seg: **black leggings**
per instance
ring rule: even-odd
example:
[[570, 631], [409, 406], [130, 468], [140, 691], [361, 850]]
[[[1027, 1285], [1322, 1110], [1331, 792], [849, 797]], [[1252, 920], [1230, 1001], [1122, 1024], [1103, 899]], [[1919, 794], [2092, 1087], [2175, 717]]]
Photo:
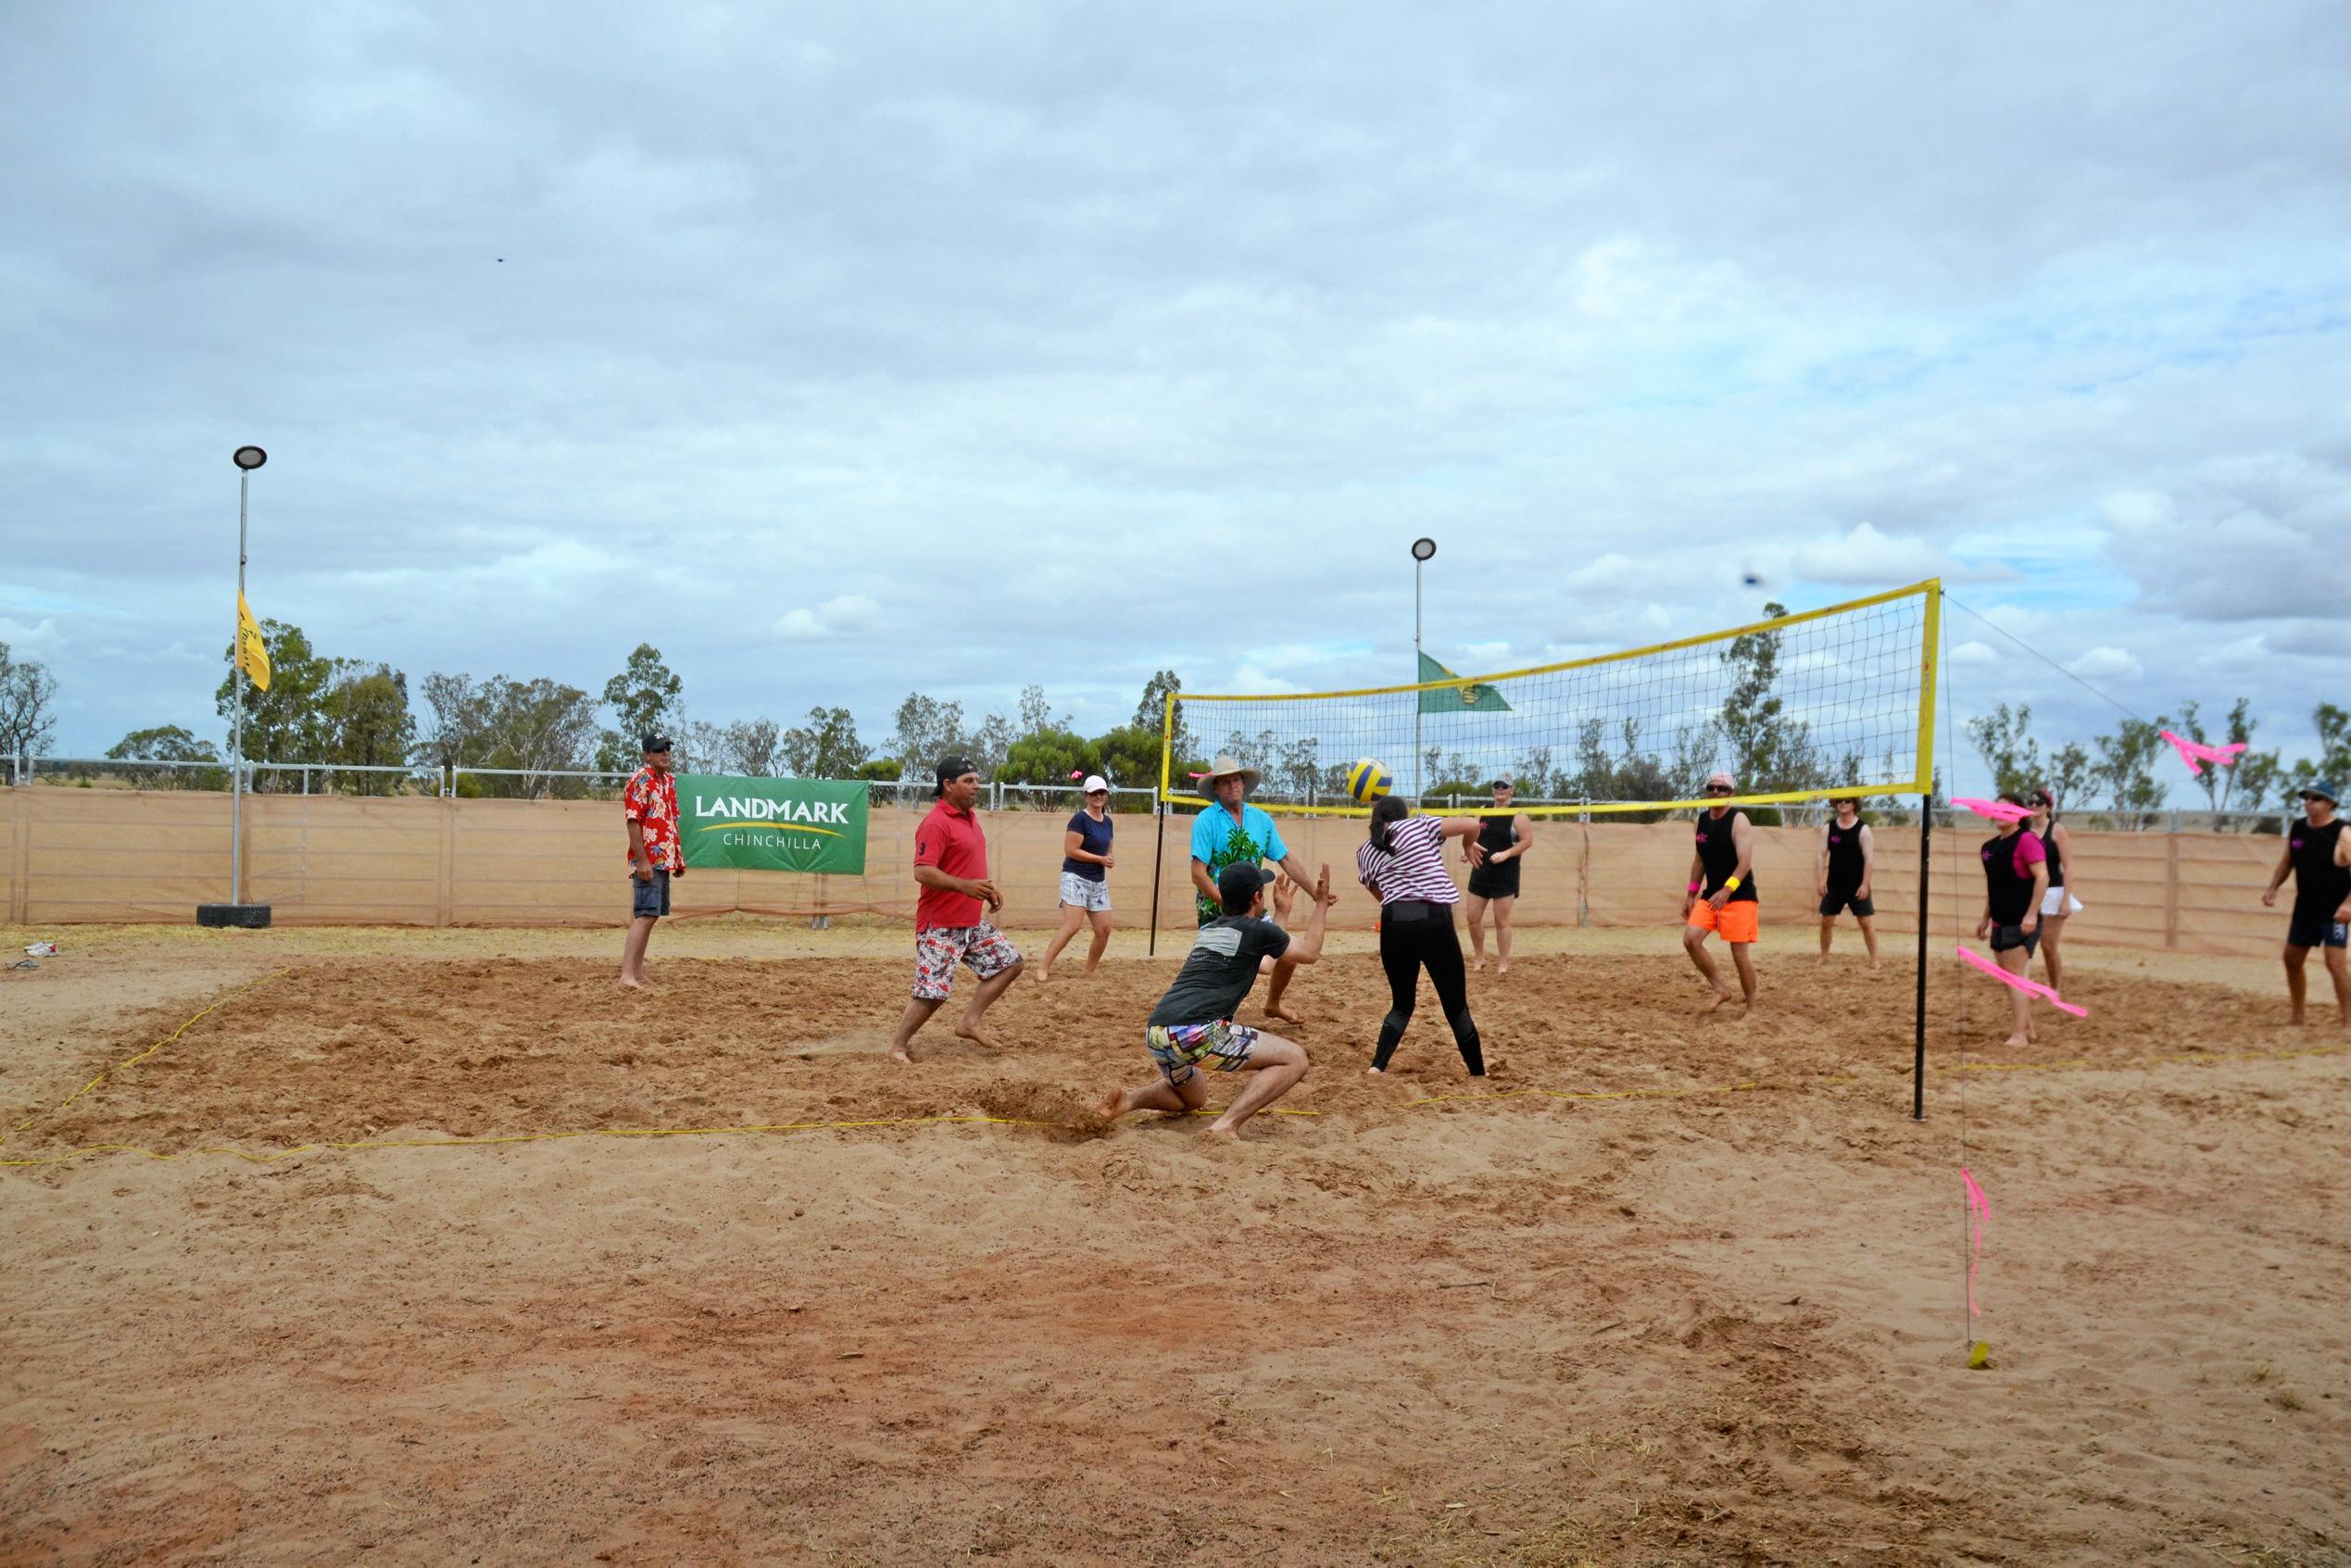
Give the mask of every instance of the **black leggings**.
[[1465, 972], [1450, 904], [1436, 917], [1400, 920], [1382, 915], [1379, 953], [1391, 992], [1391, 1008], [1381, 1026], [1373, 1066], [1385, 1071], [1414, 1010], [1419, 972], [1427, 970], [1462, 1058], [1472, 1076], [1484, 1076], [1481, 1042], [1467, 1004]]

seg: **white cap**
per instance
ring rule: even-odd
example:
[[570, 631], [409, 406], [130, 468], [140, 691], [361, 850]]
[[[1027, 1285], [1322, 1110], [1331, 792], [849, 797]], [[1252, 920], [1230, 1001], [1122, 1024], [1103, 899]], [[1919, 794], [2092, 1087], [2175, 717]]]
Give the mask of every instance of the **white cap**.
[[1725, 771], [1717, 771], [1709, 775], [1706, 781], [1706, 786], [1710, 788], [1717, 785], [1736, 789], [1736, 782], [1732, 774]]
[[1098, 791], [1107, 792], [1110, 786], [1104, 778], [1097, 773], [1086, 776], [1081, 787], [1081, 793], [1089, 794]]

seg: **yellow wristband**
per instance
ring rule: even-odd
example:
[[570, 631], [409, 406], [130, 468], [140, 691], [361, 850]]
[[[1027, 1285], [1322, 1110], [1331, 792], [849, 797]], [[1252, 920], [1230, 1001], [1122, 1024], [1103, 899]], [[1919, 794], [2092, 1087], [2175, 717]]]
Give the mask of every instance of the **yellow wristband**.
[[1726, 891], [1735, 892], [1741, 886], [1741, 879], [1735, 875], [1728, 878], [1723, 885]]

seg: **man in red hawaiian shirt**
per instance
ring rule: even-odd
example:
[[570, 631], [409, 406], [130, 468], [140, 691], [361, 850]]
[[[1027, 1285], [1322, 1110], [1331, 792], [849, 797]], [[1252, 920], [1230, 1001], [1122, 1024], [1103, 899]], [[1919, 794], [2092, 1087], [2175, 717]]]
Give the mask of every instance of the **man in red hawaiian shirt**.
[[981, 983], [954, 1030], [959, 1036], [993, 1048], [1000, 1044], [979, 1026], [982, 1014], [1017, 978], [1024, 960], [1012, 943], [986, 918], [1004, 901], [987, 875], [986, 843], [974, 809], [981, 786], [973, 762], [959, 756], [940, 760], [937, 770], [938, 803], [917, 828], [914, 877], [923, 889], [917, 905], [917, 969], [910, 1003], [902, 1015], [890, 1052], [895, 1060], [911, 1064], [911, 1037], [949, 996], [956, 962], [971, 968]]
[[671, 913], [669, 886], [672, 876], [682, 877], [687, 872], [679, 837], [679, 811], [672, 764], [672, 742], [665, 736], [649, 733], [642, 738], [643, 766], [630, 778], [622, 796], [632, 872], [633, 915], [625, 941], [620, 984], [635, 989], [645, 985], [644, 957], [656, 920]]

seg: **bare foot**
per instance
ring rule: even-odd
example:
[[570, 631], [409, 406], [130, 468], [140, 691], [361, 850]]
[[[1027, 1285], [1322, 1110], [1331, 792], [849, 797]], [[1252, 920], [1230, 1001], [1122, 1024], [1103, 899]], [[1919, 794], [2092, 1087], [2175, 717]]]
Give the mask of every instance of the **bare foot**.
[[1095, 1114], [1105, 1122], [1113, 1121], [1125, 1113], [1125, 1094], [1123, 1090], [1113, 1088], [1094, 1107]]
[[953, 1032], [957, 1035], [992, 1049], [1003, 1049], [999, 1040], [982, 1028], [977, 1021], [968, 1019], [957, 1023]]
[[1201, 1137], [1225, 1144], [1238, 1144], [1241, 1139], [1237, 1128], [1224, 1125], [1220, 1121], [1203, 1131]]
[[2004, 1042], [2005, 1047], [2012, 1048], [2025, 1048], [2031, 1043], [2028, 1037], [2022, 1035], [2012, 1033]]
[[1376, 1066], [1366, 1069], [1367, 1075], [1377, 1077], [1386, 1076], [1386, 1070], [1380, 1067]]
[[901, 1064], [911, 1065], [915, 1064], [915, 1060], [904, 1047], [893, 1047], [890, 1053], [891, 1060]]
[[625, 988], [635, 989], [645, 989], [643, 980], [622, 975], [620, 980], [620, 985]]
[[1486, 960], [1483, 956], [1478, 956], [1474, 960], [1472, 967], [1474, 972], [1482, 972], [1486, 967]]
[[1506, 974], [1509, 971], [1510, 966], [1508, 960], [1502, 960], [1498, 963], [1496, 973], [1501, 974]]
[[1701, 1016], [1711, 1014], [1729, 1004], [1734, 998], [1734, 994], [1729, 991], [1717, 991], [1709, 1004], [1701, 1010]]
[[1264, 1010], [1267, 1017], [1293, 1024], [1301, 1024], [1307, 1021], [1301, 1016], [1283, 1008], [1268, 1005]]
[[1036, 984], [1041, 986], [1050, 984], [1050, 972], [1048, 968], [1040, 967], [1037, 972], [1035, 976]]
[[1742, 1021], [1755, 1017], [1758, 1011], [1758, 1003], [1753, 1000], [1742, 1001], [1741, 1011], [1741, 1017]]

